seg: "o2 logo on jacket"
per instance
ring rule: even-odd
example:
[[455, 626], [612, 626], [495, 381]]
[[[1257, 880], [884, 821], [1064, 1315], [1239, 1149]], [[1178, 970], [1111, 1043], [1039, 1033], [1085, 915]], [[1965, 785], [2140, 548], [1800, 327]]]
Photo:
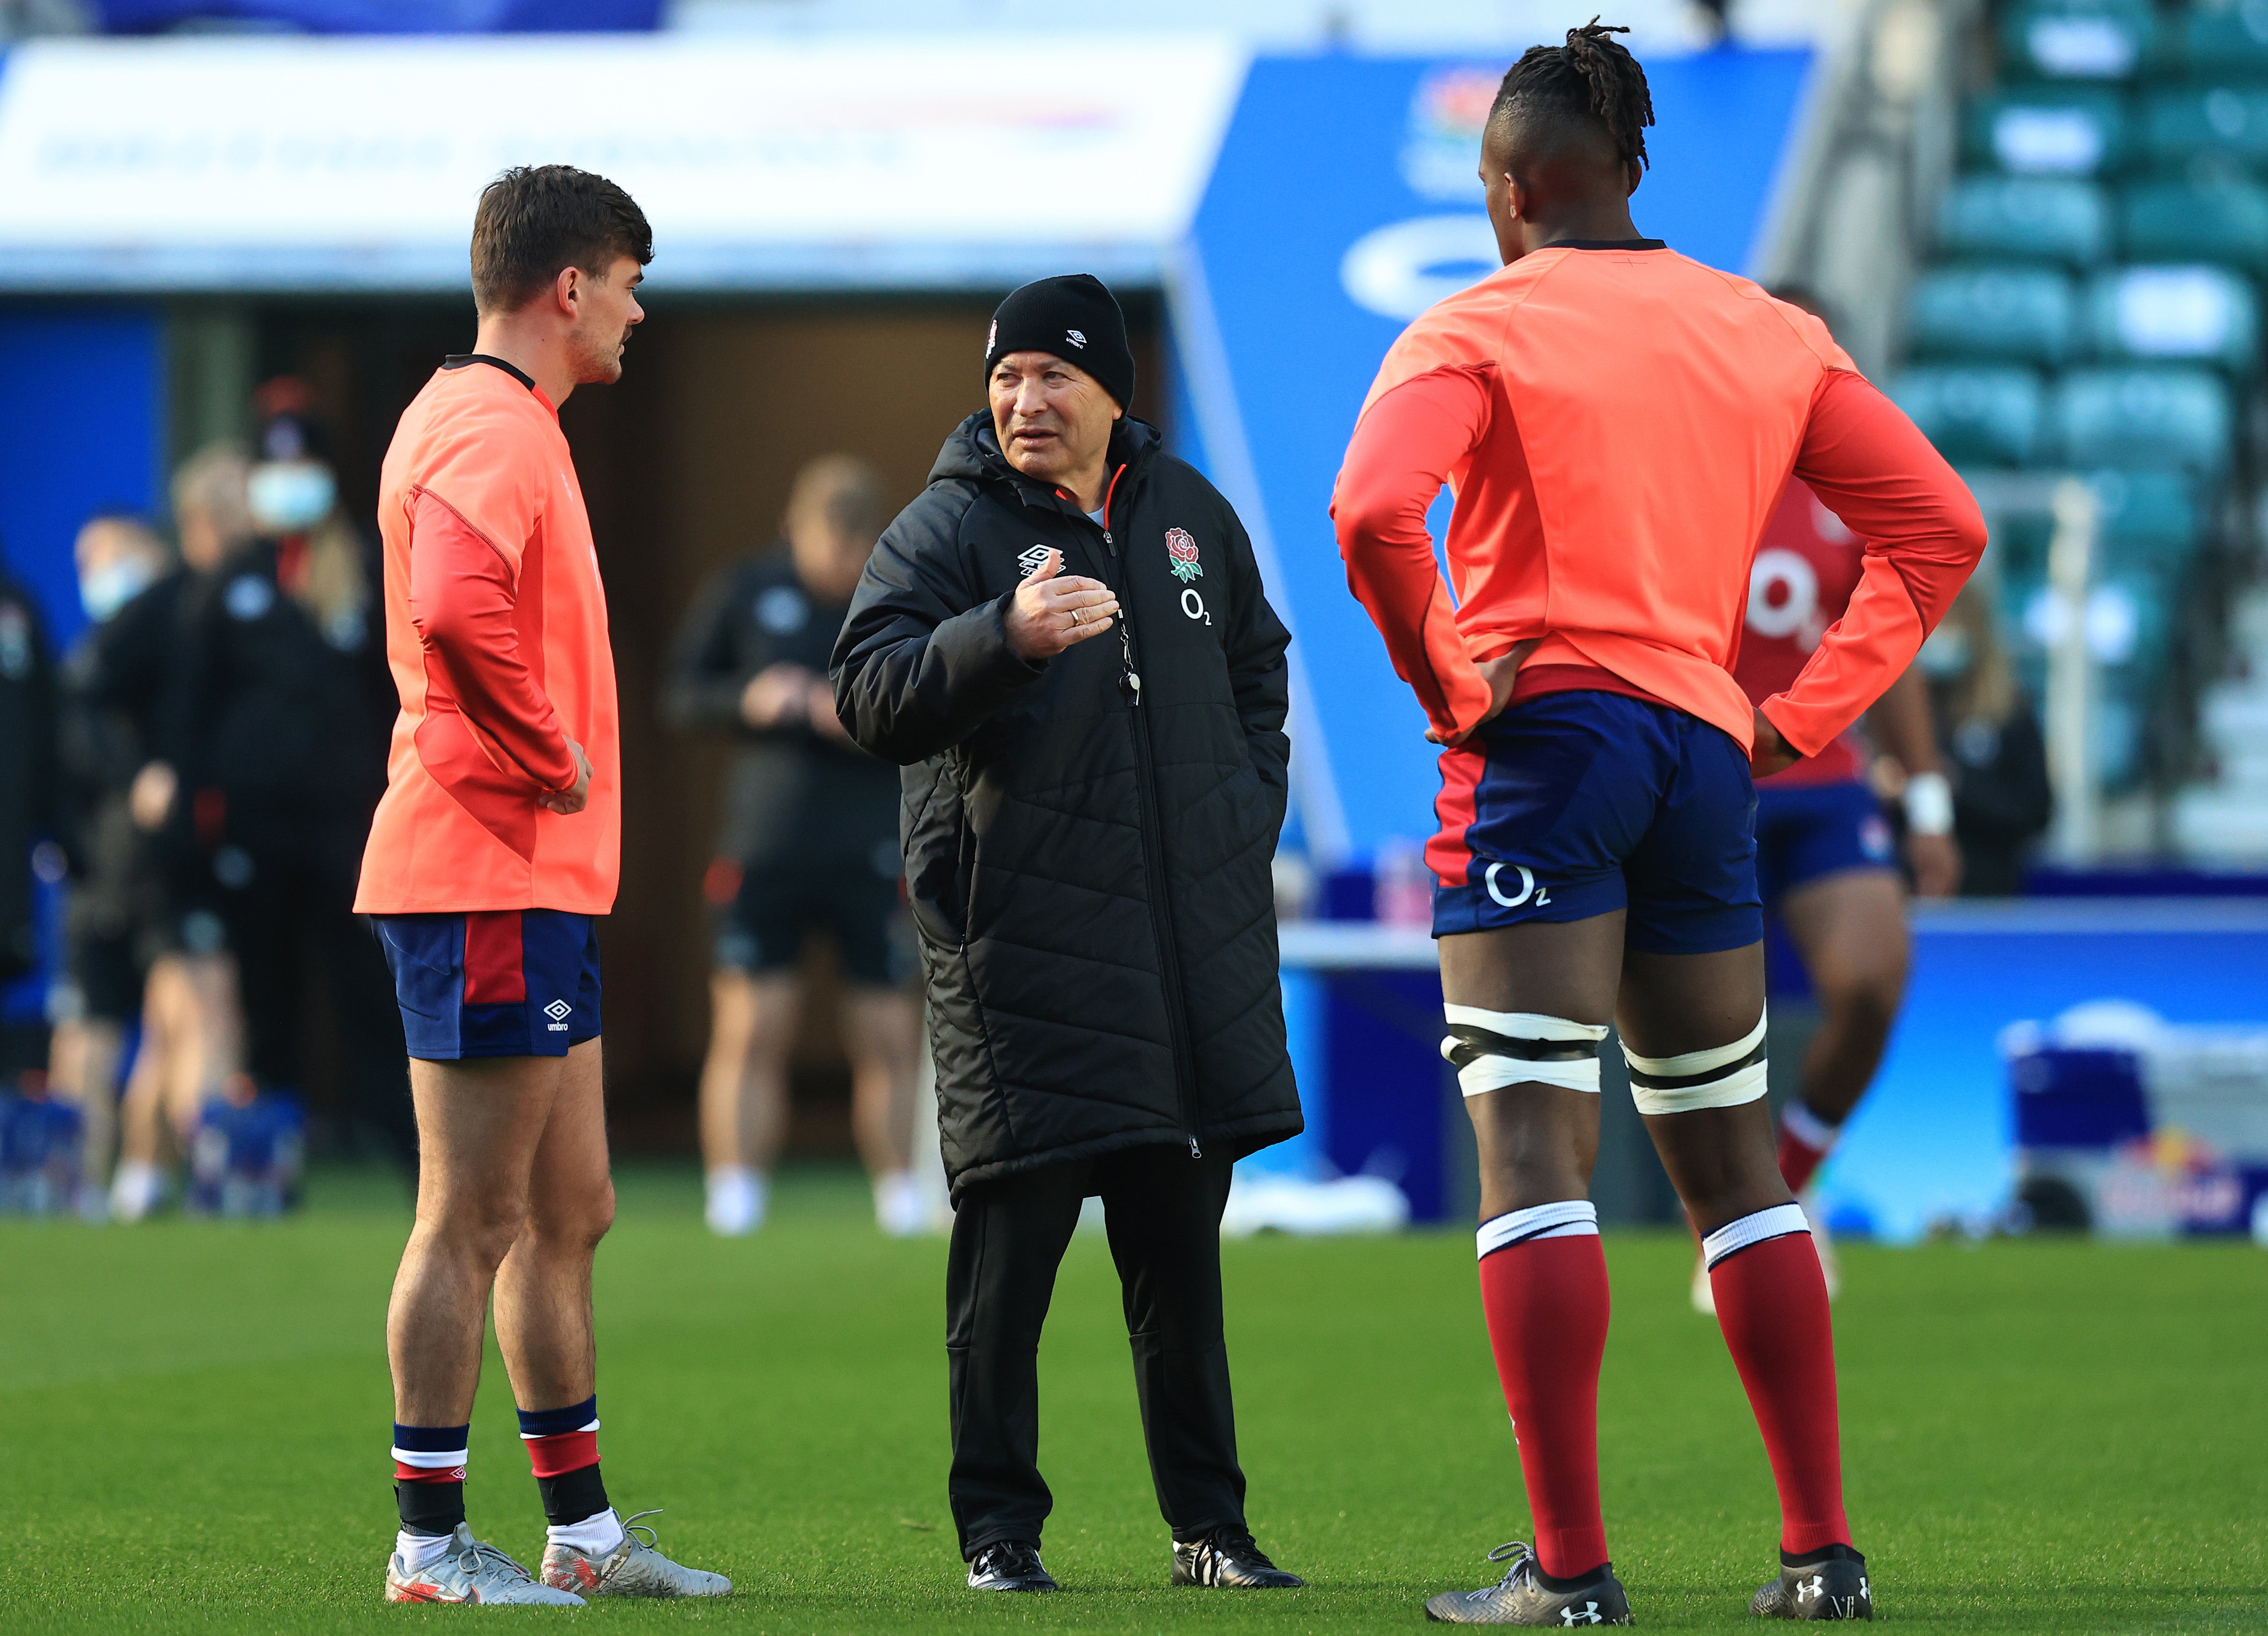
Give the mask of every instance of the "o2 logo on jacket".
[[1796, 552], [1776, 547], [1759, 551], [1753, 563], [1745, 620], [1748, 629], [1767, 639], [1794, 638], [1806, 651], [1815, 648], [1825, 629], [1818, 610], [1818, 577], [1811, 563]]

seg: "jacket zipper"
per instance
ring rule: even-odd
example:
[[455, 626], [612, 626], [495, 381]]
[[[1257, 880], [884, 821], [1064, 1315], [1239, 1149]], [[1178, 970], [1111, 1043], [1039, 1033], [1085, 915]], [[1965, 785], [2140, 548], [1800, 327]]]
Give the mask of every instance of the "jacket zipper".
[[[1137, 779], [1148, 821], [1141, 826], [1145, 861], [1152, 895], [1152, 923], [1166, 996], [1177, 1104], [1192, 1159], [1203, 1157], [1185, 1067], [1189, 1055], [1182, 985], [1170, 927], [1171, 900], [1160, 837], [1163, 817], [1157, 800], [1152, 746], [1146, 712], [1141, 709], [1141, 682], [1131, 635], [1130, 584], [1121, 598], [1119, 625], [1126, 679], [1131, 701], [1130, 722], [1137, 755]], [[1102, 532], [1108, 553], [1114, 564], [1119, 561], [1110, 522], [1110, 504], [1118, 479], [1127, 468], [1122, 466], [1114, 473], [1104, 500]]]

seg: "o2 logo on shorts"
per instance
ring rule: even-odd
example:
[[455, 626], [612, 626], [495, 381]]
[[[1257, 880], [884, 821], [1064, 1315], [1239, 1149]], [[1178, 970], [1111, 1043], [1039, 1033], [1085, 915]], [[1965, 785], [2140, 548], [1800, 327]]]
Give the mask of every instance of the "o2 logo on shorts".
[[[1531, 870], [1523, 866], [1491, 862], [1484, 874], [1484, 885], [1490, 898], [1502, 907], [1543, 906], [1550, 903], [1548, 888], [1539, 884]], [[1506, 896], [1499, 879], [1500, 873], [1508, 868], [1516, 871], [1520, 880], [1520, 891], [1517, 896]]]

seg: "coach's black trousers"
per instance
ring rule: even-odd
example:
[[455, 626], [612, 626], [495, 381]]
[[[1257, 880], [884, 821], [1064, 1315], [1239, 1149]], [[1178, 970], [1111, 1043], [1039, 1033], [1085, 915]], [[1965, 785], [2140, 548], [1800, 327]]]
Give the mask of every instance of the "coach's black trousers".
[[1233, 1170], [1227, 1158], [1193, 1158], [1184, 1148], [1157, 1144], [1037, 1169], [963, 1190], [952, 1234], [946, 1283], [953, 1457], [948, 1492], [965, 1559], [1001, 1540], [1038, 1541], [1053, 1499], [1038, 1470], [1037, 1347], [1057, 1271], [1086, 1196], [1100, 1194], [1123, 1292], [1140, 1414], [1160, 1508], [1176, 1539], [1195, 1539], [1225, 1525], [1242, 1526], [1245, 1479], [1237, 1462], [1231, 1390], [1224, 1340], [1219, 1229]]

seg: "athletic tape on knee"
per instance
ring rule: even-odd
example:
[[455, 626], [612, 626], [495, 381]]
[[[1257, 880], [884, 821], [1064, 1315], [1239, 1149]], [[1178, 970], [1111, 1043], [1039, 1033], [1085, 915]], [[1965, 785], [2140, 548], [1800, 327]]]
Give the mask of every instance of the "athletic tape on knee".
[[1809, 1223], [1800, 1205], [1792, 1203], [1773, 1207], [1735, 1219], [1705, 1236], [1702, 1244], [1705, 1266], [1712, 1270], [1728, 1256], [1769, 1240], [1811, 1231]]
[[1641, 1114], [1657, 1115], [1743, 1104], [1764, 1095], [1766, 1078], [1766, 1018], [1762, 1015], [1750, 1033], [1727, 1045], [1661, 1058], [1646, 1057], [1624, 1048], [1634, 1102]]
[[1444, 1009], [1449, 1031], [1440, 1047], [1444, 1058], [1457, 1067], [1462, 1094], [1469, 1097], [1522, 1082], [1538, 1082], [1595, 1094], [1600, 1089], [1597, 1043], [1606, 1036], [1606, 1028], [1537, 1014], [1506, 1013], [1449, 1003]]
[[1514, 1245], [1544, 1239], [1581, 1236], [1599, 1236], [1596, 1208], [1589, 1200], [1558, 1201], [1513, 1211], [1482, 1222], [1476, 1231], [1476, 1252], [1479, 1258]]

